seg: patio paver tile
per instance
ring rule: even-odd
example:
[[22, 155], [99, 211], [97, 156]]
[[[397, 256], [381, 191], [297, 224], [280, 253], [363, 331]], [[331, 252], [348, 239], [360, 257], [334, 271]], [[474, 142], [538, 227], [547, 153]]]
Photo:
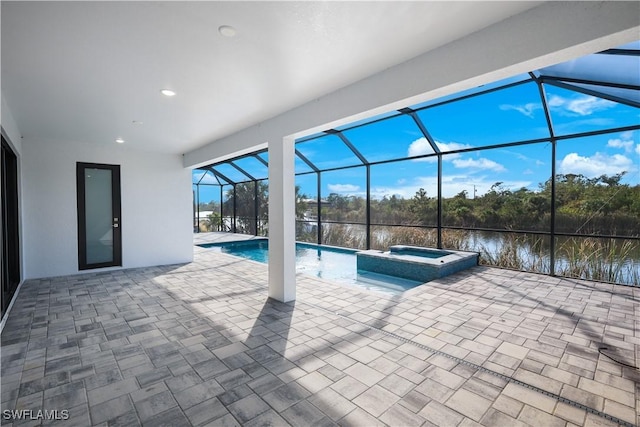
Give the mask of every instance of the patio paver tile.
[[474, 420], [479, 422], [491, 405], [491, 400], [486, 399], [465, 389], [459, 389], [449, 398], [444, 405]]
[[193, 425], [202, 425], [213, 421], [230, 414], [222, 403], [215, 397], [204, 401], [184, 411], [185, 415]]
[[325, 388], [331, 385], [333, 382], [322, 374], [318, 372], [313, 372], [306, 375], [295, 380], [297, 383], [301, 385], [312, 393], [316, 393]]
[[205, 400], [207, 400], [224, 392], [224, 389], [213, 379], [211, 379], [183, 390], [175, 394], [175, 398], [182, 409], [187, 409]]
[[247, 422], [242, 426], [246, 427], [258, 427], [271, 426], [286, 427], [290, 425], [277, 413], [273, 410], [269, 410], [259, 415], [253, 419]]
[[398, 401], [398, 396], [377, 385], [374, 385], [354, 399], [352, 402], [364, 409], [369, 413], [376, 417], [378, 417], [384, 413], [388, 408]]
[[188, 427], [192, 425], [186, 417], [183, 412], [177, 408], [173, 408], [158, 414], [148, 419], [142, 423], [143, 427]]
[[325, 388], [308, 399], [311, 403], [319, 409], [330, 418], [335, 421], [343, 417], [357, 407], [354, 404], [333, 389], [329, 388]]
[[423, 425], [426, 420], [413, 412], [397, 403], [396, 403], [387, 410], [380, 418], [381, 421], [391, 426], [418, 426]]
[[344, 372], [366, 385], [370, 387], [377, 383], [385, 377], [383, 374], [359, 362], [344, 370]]
[[338, 421], [338, 425], [346, 427], [371, 427], [386, 426], [383, 422], [378, 420], [370, 414], [361, 408], [357, 408], [351, 412], [347, 415]]
[[306, 400], [304, 400], [284, 410], [281, 414], [291, 425], [298, 427], [304, 427], [314, 425], [324, 418], [326, 417], [320, 410]]
[[227, 407], [227, 408], [239, 422], [244, 423], [256, 417], [262, 413], [267, 411], [271, 408], [261, 399], [256, 394], [252, 394], [232, 404]]
[[118, 397], [90, 407], [91, 419], [93, 424], [99, 424], [106, 421], [112, 420], [118, 417], [134, 410], [134, 408], [130, 398], [128, 395], [122, 395]]
[[463, 415], [435, 401], [431, 401], [417, 414], [424, 418], [428, 421], [438, 426], [456, 426], [464, 419]]
[[480, 423], [485, 426], [498, 426], [521, 427], [529, 427], [529, 425], [522, 421], [516, 419], [497, 410], [490, 408], [487, 412], [483, 418]]
[[299, 274], [297, 302], [284, 304], [266, 298], [267, 266], [196, 247], [194, 263], [92, 273], [25, 281], [2, 333], [2, 407], [34, 410], [62, 404], [73, 413], [68, 425], [257, 425], [273, 423], [281, 425], [455, 425], [459, 427], [506, 425], [611, 425], [607, 420], [475, 368], [469, 362], [517, 379], [633, 423], [637, 423], [639, 374], [600, 355], [596, 346], [604, 342], [622, 359], [634, 365], [640, 363], [640, 339], [633, 335], [638, 328], [640, 289], [482, 267], [444, 278], [394, 297], [347, 287]]
[[125, 395], [140, 389], [134, 378], [129, 378], [122, 380], [88, 391], [87, 394], [90, 405], [95, 405]]
[[548, 413], [535, 408], [528, 405], [525, 405], [518, 418], [518, 420], [522, 421], [529, 425], [536, 426], [562, 427], [566, 424], [564, 420], [553, 416]]
[[279, 412], [280, 412], [309, 396], [311, 393], [302, 386], [296, 382], [292, 382], [281, 386], [274, 390], [266, 394], [261, 396], [263, 400], [267, 402], [272, 408]]
[[525, 404], [509, 397], [504, 394], [502, 394], [496, 398], [492, 405], [492, 407], [501, 412], [512, 417], [516, 419]]
[[138, 413], [140, 418], [143, 422], [159, 413], [163, 412], [174, 407], [178, 406], [171, 392], [167, 390], [153, 395], [143, 400], [133, 403]]

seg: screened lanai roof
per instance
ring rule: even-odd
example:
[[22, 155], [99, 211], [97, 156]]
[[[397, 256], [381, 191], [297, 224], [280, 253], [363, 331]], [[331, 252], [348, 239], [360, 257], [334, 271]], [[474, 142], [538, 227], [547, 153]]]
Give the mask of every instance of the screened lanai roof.
[[[310, 136], [296, 141], [295, 174], [301, 174], [382, 163], [402, 159], [410, 159], [428, 161], [439, 153], [456, 154], [477, 147], [551, 140], [572, 134], [593, 132], [611, 128], [635, 130], [639, 128], [640, 88], [640, 40], [625, 45], [433, 100]], [[193, 184], [224, 185], [266, 179], [268, 175], [268, 151], [263, 151], [213, 164], [193, 171]], [[589, 111], [589, 120], [582, 120], [585, 111]], [[604, 108], [611, 105], [615, 102], [615, 108]]]

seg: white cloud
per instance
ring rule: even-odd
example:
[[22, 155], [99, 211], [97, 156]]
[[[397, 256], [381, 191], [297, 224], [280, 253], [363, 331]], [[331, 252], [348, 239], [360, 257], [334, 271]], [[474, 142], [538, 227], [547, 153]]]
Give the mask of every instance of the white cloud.
[[534, 173], [531, 169], [527, 169], [522, 172], [523, 175], [532, 175]]
[[519, 105], [503, 104], [498, 107], [503, 111], [514, 110], [519, 112], [528, 117], [533, 118], [535, 110], [542, 108], [540, 104], [536, 103], [528, 103], [523, 105]]
[[348, 184], [328, 184], [327, 186], [330, 191], [337, 193], [354, 193], [359, 191], [360, 187], [356, 185]]
[[[419, 138], [411, 143], [408, 149], [408, 157], [414, 157], [429, 154], [433, 154], [434, 152], [428, 141], [423, 137]], [[470, 148], [472, 147], [471, 145], [454, 142], [446, 143], [438, 141], [435, 141], [436, 146], [443, 152], [447, 152]], [[414, 159], [414, 161], [428, 162], [433, 163], [437, 162], [437, 158], [436, 156], [418, 159]], [[450, 161], [460, 156], [457, 154], [452, 154], [443, 157], [443, 161]]]
[[432, 176], [417, 176], [412, 178], [410, 182], [398, 182], [398, 185], [374, 187], [371, 188], [371, 194], [372, 198], [381, 199], [385, 196], [390, 197], [393, 195], [407, 199], [412, 198], [420, 188], [424, 188], [426, 191], [429, 197], [437, 197], [437, 175]]
[[[469, 197], [473, 197], [474, 187], [476, 192], [476, 196], [480, 196], [488, 192], [497, 180], [492, 176], [471, 176], [460, 174], [462, 175], [443, 175], [443, 197], [451, 197], [463, 191], [467, 191]], [[411, 184], [399, 186], [377, 187], [371, 189], [371, 194], [373, 198], [380, 199], [385, 196], [389, 197], [394, 195], [408, 199], [412, 198], [420, 188], [424, 188], [429, 197], [437, 197], [437, 176], [419, 176], [414, 178]], [[502, 186], [513, 191], [523, 187], [535, 190], [533, 181], [503, 181]]]
[[631, 130], [630, 131], [626, 131], [620, 134], [620, 137], [623, 139], [632, 139], [635, 131]]
[[433, 154], [434, 152], [431, 146], [424, 136], [420, 138], [415, 140], [409, 145], [408, 151], [408, 157], [412, 157], [429, 154]]
[[609, 139], [607, 145], [608, 147], [619, 148], [623, 148], [628, 152], [632, 151], [634, 143], [632, 140], [613, 139]]
[[567, 106], [568, 110], [581, 115], [589, 115], [594, 112], [603, 110], [614, 107], [617, 103], [599, 98], [593, 97], [587, 97], [574, 100], [570, 101]]
[[559, 96], [553, 95], [552, 96], [551, 95], [547, 101], [547, 106], [551, 108], [556, 107], [560, 107], [566, 103], [566, 99]]
[[[634, 131], [627, 131], [620, 134], [619, 138], [609, 139], [607, 145], [609, 147], [618, 148], [622, 148], [628, 153], [634, 152], [634, 147], [636, 143], [634, 136]], [[637, 146], [635, 149], [637, 153]]]
[[592, 96], [585, 95], [572, 99], [561, 97], [557, 95], [552, 95], [548, 101], [548, 106], [552, 109], [558, 110], [572, 116], [588, 116], [595, 112], [605, 110], [614, 107], [617, 103]]
[[635, 153], [636, 152], [639, 156], [640, 154], [640, 144], [636, 145]]
[[632, 139], [625, 139], [618, 138], [614, 139], [609, 139], [607, 145], [608, 147], [619, 148], [623, 148], [626, 152], [630, 152], [633, 150], [634, 142]]
[[447, 143], [436, 141], [436, 145], [439, 147], [442, 152], [446, 152], [465, 149], [472, 148], [472, 146], [471, 145], [454, 142]]
[[[474, 159], [470, 158], [466, 159], [460, 159], [461, 153], [454, 153], [443, 156], [443, 161], [448, 162], [452, 162], [456, 168], [469, 168], [481, 170], [492, 170], [496, 172], [502, 172], [507, 170], [501, 165], [491, 160], [484, 158]], [[427, 139], [423, 137], [412, 142], [409, 147], [408, 152], [408, 156], [415, 156], [434, 153]], [[445, 142], [436, 141], [435, 143], [443, 153], [465, 149], [472, 148], [471, 145], [454, 142], [445, 143]], [[416, 161], [434, 163], [438, 161], [436, 156], [413, 160]]]
[[454, 159], [453, 163], [456, 168], [466, 168], [486, 170], [491, 170], [495, 172], [503, 172], [507, 170], [500, 164], [494, 161], [484, 158], [472, 159], [471, 157], [466, 159]]
[[597, 177], [604, 174], [609, 175], [617, 174], [625, 171], [629, 172], [634, 168], [632, 160], [625, 156], [620, 154], [615, 154], [611, 156], [598, 152], [589, 157], [581, 156], [576, 153], [568, 153], [562, 160], [559, 169], [562, 174], [581, 174], [588, 177]]

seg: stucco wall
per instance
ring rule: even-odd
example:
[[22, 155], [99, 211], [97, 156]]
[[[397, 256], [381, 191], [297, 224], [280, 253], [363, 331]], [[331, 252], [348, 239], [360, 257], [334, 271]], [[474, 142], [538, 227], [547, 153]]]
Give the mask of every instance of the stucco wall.
[[193, 258], [191, 173], [182, 167], [182, 156], [143, 152], [115, 144], [98, 144], [40, 140], [29, 140], [25, 138], [22, 144], [22, 174], [24, 271], [26, 279], [78, 273], [77, 215], [76, 186], [76, 162], [116, 164], [121, 166], [123, 268], [190, 262]]

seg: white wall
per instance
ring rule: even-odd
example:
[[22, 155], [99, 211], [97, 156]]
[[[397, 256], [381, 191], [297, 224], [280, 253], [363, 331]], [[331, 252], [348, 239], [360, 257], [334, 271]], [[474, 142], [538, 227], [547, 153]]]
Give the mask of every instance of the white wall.
[[41, 140], [32, 140], [25, 138], [22, 143], [23, 211], [23, 227], [24, 267], [26, 279], [78, 273], [76, 174], [76, 161], [121, 165], [122, 220], [123, 268], [190, 262], [193, 258], [191, 171], [182, 167], [182, 156], [137, 151], [125, 145], [107, 145]]

